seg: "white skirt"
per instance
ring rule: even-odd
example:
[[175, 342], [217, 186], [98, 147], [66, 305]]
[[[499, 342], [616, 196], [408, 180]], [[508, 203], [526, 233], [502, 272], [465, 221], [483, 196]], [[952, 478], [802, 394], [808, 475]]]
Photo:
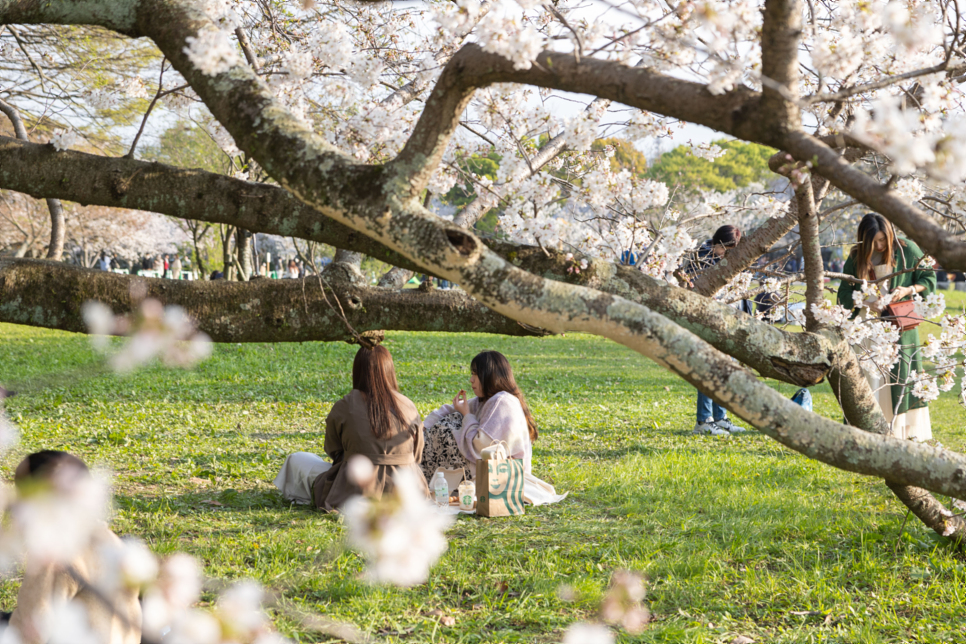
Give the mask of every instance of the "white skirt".
[[866, 377], [886, 420], [890, 425], [892, 430], [891, 435], [904, 440], [925, 441], [932, 438], [930, 417], [928, 406], [916, 409], [911, 409], [904, 413], [894, 416], [891, 386], [884, 375], [878, 372], [865, 371]]
[[278, 475], [274, 480], [274, 484], [281, 492], [285, 498], [300, 504], [312, 504], [312, 487], [315, 480], [319, 475], [330, 470], [333, 465], [315, 454], [304, 452], [296, 452], [287, 457]]
[[[932, 438], [931, 425], [928, 406], [917, 409], [913, 409], [894, 417], [894, 410], [892, 398], [892, 388], [887, 374], [883, 374], [877, 369], [869, 370], [863, 369], [867, 380], [882, 411], [886, 421], [890, 423], [892, 436], [906, 440], [925, 441]], [[868, 308], [863, 308], [861, 312], [862, 317], [867, 317], [871, 315]], [[870, 348], [871, 342], [867, 337], [862, 343], [866, 348]], [[885, 274], [876, 266], [876, 275]]]

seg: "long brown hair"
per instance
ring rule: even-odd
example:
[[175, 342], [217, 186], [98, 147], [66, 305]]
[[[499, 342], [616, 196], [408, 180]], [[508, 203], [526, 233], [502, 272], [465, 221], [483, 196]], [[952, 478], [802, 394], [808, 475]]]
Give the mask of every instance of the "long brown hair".
[[477, 375], [482, 387], [482, 395], [479, 400], [480, 408], [493, 396], [500, 392], [507, 392], [518, 399], [522, 407], [526, 420], [531, 441], [536, 441], [538, 434], [537, 427], [524, 397], [515, 380], [509, 363], [506, 357], [497, 351], [485, 351], [478, 354], [471, 362], [471, 371]]
[[354, 359], [352, 372], [353, 388], [360, 391], [366, 399], [369, 423], [373, 434], [379, 439], [387, 439], [392, 433], [393, 417], [400, 422], [404, 419], [395, 395], [399, 391], [393, 361], [390, 353], [384, 346], [378, 345], [372, 348], [360, 347]]
[[891, 267], [894, 262], [894, 253], [899, 245], [904, 245], [902, 241], [898, 239], [892, 226], [883, 216], [877, 213], [870, 212], [864, 215], [859, 224], [857, 233], [858, 243], [852, 247], [850, 254], [856, 269], [856, 277], [874, 282], [876, 278], [872, 262], [872, 255], [874, 251], [874, 239], [879, 232], [884, 233], [886, 241], [886, 249], [882, 256], [885, 264]]

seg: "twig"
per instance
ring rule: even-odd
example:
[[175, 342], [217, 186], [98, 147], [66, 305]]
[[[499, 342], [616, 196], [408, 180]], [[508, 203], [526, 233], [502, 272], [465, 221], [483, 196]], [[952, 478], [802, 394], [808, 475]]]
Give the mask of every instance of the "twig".
[[839, 101], [860, 93], [883, 88], [904, 80], [947, 70], [948, 62], [944, 62], [932, 67], [916, 70], [893, 76], [863, 85], [858, 85], [832, 93], [807, 96], [800, 99], [806, 104], [812, 104], [820, 102]]
[[163, 94], [163, 76], [165, 68], [166, 57], [163, 57], [161, 62], [159, 78], [158, 84], [158, 88], [143, 117], [139, 128], [128, 152], [124, 158], [133, 159], [137, 145], [144, 131], [148, 118], [159, 99]]

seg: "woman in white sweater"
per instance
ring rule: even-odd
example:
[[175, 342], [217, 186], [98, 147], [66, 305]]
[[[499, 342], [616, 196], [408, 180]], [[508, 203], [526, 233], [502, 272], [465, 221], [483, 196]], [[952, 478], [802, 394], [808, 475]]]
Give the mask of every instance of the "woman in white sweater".
[[523, 395], [516, 383], [508, 359], [497, 351], [484, 351], [471, 360], [470, 385], [476, 397], [467, 401], [465, 390], [461, 390], [450, 404], [446, 404], [428, 415], [424, 421], [425, 443], [421, 466], [427, 481], [431, 480], [437, 469], [463, 469], [467, 479], [474, 479], [476, 472], [476, 464], [483, 449], [501, 441], [507, 443], [509, 456], [523, 461], [525, 476], [524, 496], [528, 502], [537, 505], [557, 502], [567, 495], [557, 495], [553, 487], [532, 475], [532, 443], [538, 436], [537, 428]]

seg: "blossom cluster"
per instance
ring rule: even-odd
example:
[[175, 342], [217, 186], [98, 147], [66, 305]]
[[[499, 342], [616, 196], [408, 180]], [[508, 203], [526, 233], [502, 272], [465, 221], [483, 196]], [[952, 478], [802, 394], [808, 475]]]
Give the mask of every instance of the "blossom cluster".
[[169, 366], [191, 367], [211, 354], [211, 342], [207, 335], [196, 330], [194, 323], [180, 306], [164, 306], [156, 299], [148, 298], [143, 300], [137, 312], [131, 316], [115, 316], [109, 307], [100, 302], [92, 301], [85, 303], [82, 314], [91, 336], [92, 343], [99, 351], [106, 351], [109, 345], [107, 335], [125, 335], [129, 336], [118, 350], [109, 356], [108, 362], [115, 371], [122, 373], [129, 372], [157, 358]]
[[[404, 587], [426, 582], [431, 565], [448, 549], [444, 531], [453, 522], [453, 516], [439, 512], [435, 505], [429, 502], [411, 470], [401, 469], [393, 474], [393, 489], [378, 500], [357, 496], [350, 499], [342, 509], [350, 544], [362, 551], [367, 561], [367, 578], [376, 583], [389, 583]], [[349, 465], [351, 478], [361, 486], [376, 474], [373, 465], [363, 456], [355, 456]]]

